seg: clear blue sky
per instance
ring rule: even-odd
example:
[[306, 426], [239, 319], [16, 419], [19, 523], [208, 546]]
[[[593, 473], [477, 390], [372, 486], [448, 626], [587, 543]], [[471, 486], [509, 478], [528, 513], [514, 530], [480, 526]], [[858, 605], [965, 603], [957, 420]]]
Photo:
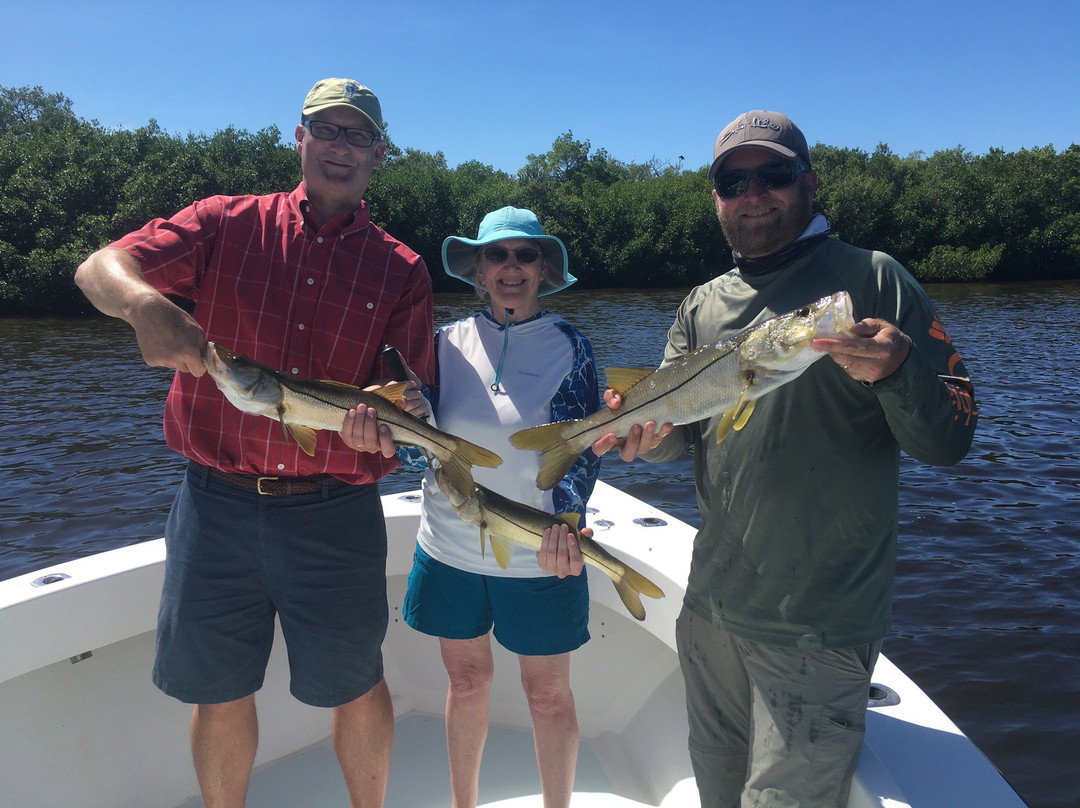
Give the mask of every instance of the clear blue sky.
[[348, 75], [379, 94], [391, 136], [399, 146], [443, 153], [452, 167], [471, 159], [514, 173], [566, 131], [623, 161], [702, 166], [711, 161], [712, 144], [720, 128], [744, 110], [762, 108], [786, 112], [811, 141], [872, 151], [882, 141], [900, 156], [962, 146], [975, 154], [1051, 145], [1060, 150], [1080, 140], [1080, 3], [1074, 0], [866, 2], [762, 0], [655, 0], [503, 0], [387, 0], [383, 2], [296, 0], [186, 0], [166, 3], [120, 0], [38, 0], [4, 3], [0, 15], [0, 87], [38, 86], [71, 98], [75, 114], [110, 128], [135, 129], [154, 119], [171, 134], [213, 133], [230, 125], [253, 132], [275, 124], [290, 141], [302, 99], [318, 78]]

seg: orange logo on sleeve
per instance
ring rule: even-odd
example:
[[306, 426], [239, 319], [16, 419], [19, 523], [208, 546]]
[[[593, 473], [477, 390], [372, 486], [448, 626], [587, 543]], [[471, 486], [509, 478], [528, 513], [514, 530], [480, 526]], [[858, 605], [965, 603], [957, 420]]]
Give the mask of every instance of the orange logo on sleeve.
[[[944, 379], [955, 411], [954, 420], [964, 419], [965, 426], [970, 425], [972, 420], [978, 413], [975, 408], [973, 396], [973, 387], [969, 379], [955, 375], [955, 368], [962, 360], [958, 353], [954, 350], [947, 362], [949, 376]], [[928, 332], [929, 336], [951, 346], [952, 343], [939, 319], [935, 317]]]

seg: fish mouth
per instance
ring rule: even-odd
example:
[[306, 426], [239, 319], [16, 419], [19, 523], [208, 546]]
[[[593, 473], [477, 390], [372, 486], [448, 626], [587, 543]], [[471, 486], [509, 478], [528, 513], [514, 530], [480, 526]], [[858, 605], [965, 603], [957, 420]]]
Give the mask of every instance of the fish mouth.
[[217, 345], [211, 341], [207, 341], [206, 348], [203, 357], [203, 362], [208, 372], [221, 374], [227, 371], [231, 362], [235, 361], [236, 357], [234, 353], [223, 347]]
[[846, 290], [835, 295], [828, 308], [830, 314], [828, 326], [834, 331], [851, 336], [851, 325], [855, 323], [853, 312], [853, 306], [850, 294]]

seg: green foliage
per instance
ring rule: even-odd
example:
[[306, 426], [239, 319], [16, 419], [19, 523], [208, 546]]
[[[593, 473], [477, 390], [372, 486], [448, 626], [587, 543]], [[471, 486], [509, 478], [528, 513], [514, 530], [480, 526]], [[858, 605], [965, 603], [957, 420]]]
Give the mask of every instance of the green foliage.
[[[89, 253], [154, 218], [168, 216], [197, 199], [216, 194], [260, 194], [291, 190], [300, 180], [299, 159], [275, 126], [251, 133], [229, 127], [214, 134], [178, 136], [162, 131], [154, 120], [133, 131], [111, 131], [76, 116], [64, 95], [26, 87], [0, 89], [0, 315], [81, 314], [91, 309], [70, 281], [75, 268]], [[689, 286], [725, 270], [732, 265], [716, 220], [705, 168], [625, 163], [567, 131], [546, 154], [531, 155], [515, 176], [473, 160], [451, 169], [442, 153], [429, 154], [391, 144], [367, 194], [374, 220], [426, 258], [437, 290], [461, 289], [441, 271], [441, 243], [448, 235], [474, 235], [483, 215], [507, 204], [530, 208], [567, 245], [572, 269], [583, 287]], [[925, 282], [1080, 278], [1080, 145], [1058, 152], [1050, 146], [1010, 153], [995, 149], [979, 157], [961, 148], [899, 157], [882, 143], [872, 152], [816, 144], [810, 154], [820, 181], [816, 202], [845, 241], [891, 253]]]
[[457, 217], [452, 205], [452, 174], [441, 151], [433, 155], [407, 148], [401, 156], [396, 156], [374, 175], [368, 191], [368, 200], [371, 205], [373, 218], [425, 258], [430, 267], [440, 266], [431, 263], [433, 258], [440, 255], [442, 241], [457, 225]]
[[196, 199], [215, 194], [265, 193], [295, 187], [301, 178], [296, 151], [281, 143], [280, 132], [273, 126], [253, 134], [229, 128], [212, 135], [177, 137], [162, 131], [154, 121], [135, 131], [110, 131], [73, 115], [69, 99], [37, 88], [0, 88], [0, 315], [81, 314], [92, 309], [71, 282], [75, 268], [91, 252], [156, 217], [168, 216]]
[[984, 281], [994, 276], [1000, 264], [1005, 248], [1004, 243], [991, 246], [985, 246], [972, 250], [963, 246], [937, 245], [932, 248], [926, 259], [913, 263], [912, 270], [925, 282], [949, 282]]

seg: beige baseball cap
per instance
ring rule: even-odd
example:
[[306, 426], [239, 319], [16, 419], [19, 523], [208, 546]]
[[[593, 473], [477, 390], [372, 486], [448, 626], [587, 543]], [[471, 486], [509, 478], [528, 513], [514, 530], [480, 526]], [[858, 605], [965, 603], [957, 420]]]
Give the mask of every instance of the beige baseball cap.
[[376, 95], [367, 87], [351, 79], [341, 78], [329, 78], [318, 81], [307, 95], [302, 108], [302, 120], [308, 119], [311, 115], [328, 108], [338, 106], [352, 107], [365, 116], [372, 124], [380, 136], [384, 134], [385, 123], [383, 122], [380, 103]]

